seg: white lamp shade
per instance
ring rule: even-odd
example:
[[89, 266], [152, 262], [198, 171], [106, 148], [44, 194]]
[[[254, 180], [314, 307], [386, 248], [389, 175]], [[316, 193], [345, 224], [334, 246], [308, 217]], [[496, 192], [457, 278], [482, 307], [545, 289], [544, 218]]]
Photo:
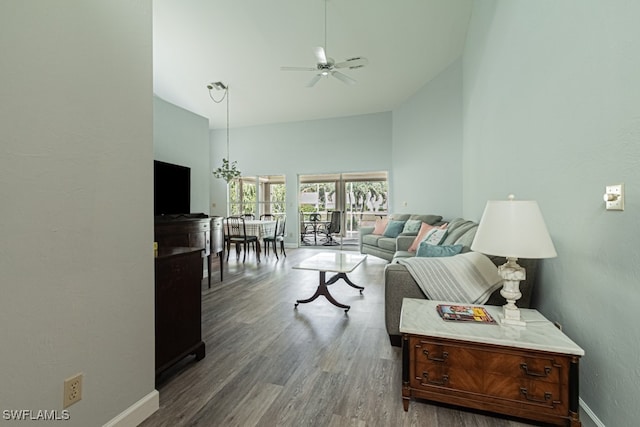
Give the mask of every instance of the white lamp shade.
[[471, 247], [475, 251], [490, 255], [519, 258], [550, 258], [558, 256], [550, 237], [539, 207], [536, 201], [522, 200], [504, 200], [502, 201], [488, 201]]

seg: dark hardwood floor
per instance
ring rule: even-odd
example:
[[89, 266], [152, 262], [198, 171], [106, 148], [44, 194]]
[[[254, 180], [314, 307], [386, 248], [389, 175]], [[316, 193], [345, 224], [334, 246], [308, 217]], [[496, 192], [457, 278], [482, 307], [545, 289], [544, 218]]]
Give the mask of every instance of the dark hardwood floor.
[[[253, 254], [243, 263], [235, 260], [235, 253], [224, 263], [225, 277], [221, 284], [218, 275], [213, 275], [211, 289], [203, 282], [203, 338], [206, 344], [206, 358], [196, 363], [193, 357], [187, 358], [162, 377], [157, 387], [160, 393], [160, 409], [140, 426], [426, 426], [521, 427], [531, 425], [492, 416], [440, 406], [423, 401], [411, 401], [408, 413], [403, 410], [401, 395], [401, 350], [389, 345], [384, 325], [383, 260], [371, 256], [348, 277], [355, 283], [366, 287], [362, 295], [341, 280], [328, 288], [339, 302], [352, 305], [349, 314], [332, 305], [323, 297], [294, 309], [294, 301], [312, 296], [318, 281], [318, 272], [291, 269], [293, 265], [325, 249], [287, 249], [287, 257], [277, 261], [272, 252], [257, 265]], [[215, 257], [213, 272], [219, 268]]]

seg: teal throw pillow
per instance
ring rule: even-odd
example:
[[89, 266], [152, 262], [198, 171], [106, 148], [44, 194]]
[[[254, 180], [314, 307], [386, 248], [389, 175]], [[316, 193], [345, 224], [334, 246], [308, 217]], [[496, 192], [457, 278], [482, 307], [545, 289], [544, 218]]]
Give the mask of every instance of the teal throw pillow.
[[402, 231], [404, 227], [405, 221], [399, 221], [392, 220], [388, 221], [387, 225], [383, 234], [384, 237], [396, 238]]
[[419, 232], [422, 222], [421, 220], [413, 220], [409, 219], [411, 220], [407, 220], [402, 231], [403, 234], [416, 234]]
[[416, 255], [418, 257], [447, 257], [456, 255], [460, 253], [463, 249], [463, 245], [433, 245], [423, 242], [419, 246]]

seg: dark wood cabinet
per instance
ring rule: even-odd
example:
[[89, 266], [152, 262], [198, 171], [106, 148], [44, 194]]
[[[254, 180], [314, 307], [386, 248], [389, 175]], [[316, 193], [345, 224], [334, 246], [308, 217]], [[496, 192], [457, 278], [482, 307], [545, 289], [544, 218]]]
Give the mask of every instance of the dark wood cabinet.
[[205, 357], [205, 345], [201, 338], [201, 293], [202, 271], [202, 249], [189, 247], [160, 247], [155, 261], [155, 368], [156, 378], [165, 370], [183, 358], [192, 354], [196, 356], [196, 360], [200, 360]]
[[220, 264], [221, 282], [222, 280], [222, 263], [223, 241], [224, 243], [222, 217], [209, 217], [204, 214], [189, 214], [187, 215], [167, 215], [155, 217], [155, 227], [154, 238], [158, 245], [158, 248], [169, 247], [193, 247], [203, 249], [202, 257], [207, 257], [207, 276], [209, 289], [211, 286], [211, 253], [219, 255], [220, 259]]

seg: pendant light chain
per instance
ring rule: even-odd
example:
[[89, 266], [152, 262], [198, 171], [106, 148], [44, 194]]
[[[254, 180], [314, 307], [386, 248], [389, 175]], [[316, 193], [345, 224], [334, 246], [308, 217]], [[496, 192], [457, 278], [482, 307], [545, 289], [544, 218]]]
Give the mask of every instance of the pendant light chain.
[[[220, 82], [208, 84], [209, 94], [210, 98], [216, 103], [221, 103], [226, 97], [226, 106], [227, 110], [226, 115], [226, 158], [223, 158], [222, 166], [213, 171], [213, 175], [217, 178], [224, 179], [229, 184], [232, 180], [241, 177], [241, 172], [237, 168], [237, 161], [231, 162], [230, 157], [230, 119], [229, 96], [229, 85], [226, 86]], [[211, 91], [214, 87], [219, 88], [224, 88], [224, 95], [217, 101], [213, 96]]]
[[324, 0], [324, 43], [325, 55], [328, 50], [327, 43], [327, 1], [329, 0]]

